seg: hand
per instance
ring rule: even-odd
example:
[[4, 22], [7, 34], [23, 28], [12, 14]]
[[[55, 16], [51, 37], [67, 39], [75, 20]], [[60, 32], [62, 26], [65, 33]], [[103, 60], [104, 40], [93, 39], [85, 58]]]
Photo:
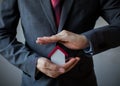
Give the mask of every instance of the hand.
[[62, 66], [57, 65], [53, 63], [49, 60], [43, 57], [42, 57], [38, 59], [37, 64], [37, 69], [42, 72], [48, 76], [52, 78], [56, 78], [62, 74], [63, 74], [69, 71], [79, 62], [80, 58], [79, 57], [73, 58], [72, 58], [66, 63]]
[[83, 35], [79, 35], [65, 30], [63, 30], [63, 31], [55, 35], [48, 37], [38, 37], [36, 41], [36, 43], [41, 44], [46, 44], [56, 42], [58, 42], [62, 44], [68, 48], [76, 50], [79, 49], [83, 49], [87, 47], [89, 43], [88, 42], [87, 38]]

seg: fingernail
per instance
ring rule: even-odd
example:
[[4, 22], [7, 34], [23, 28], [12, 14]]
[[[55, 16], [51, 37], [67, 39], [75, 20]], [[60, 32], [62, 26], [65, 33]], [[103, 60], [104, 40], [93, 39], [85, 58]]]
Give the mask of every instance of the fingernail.
[[36, 40], [36, 43], [38, 43], [38, 40]]
[[40, 38], [37, 38], [38, 41]]
[[78, 60], [80, 60], [80, 57], [75, 58]]
[[66, 71], [62, 68], [61, 68], [58, 70], [62, 73], [64, 73]]

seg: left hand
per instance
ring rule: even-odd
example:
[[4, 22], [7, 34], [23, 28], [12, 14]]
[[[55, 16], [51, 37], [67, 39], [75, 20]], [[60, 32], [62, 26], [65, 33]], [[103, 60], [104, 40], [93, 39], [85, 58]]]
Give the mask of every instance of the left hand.
[[56, 42], [58, 42], [62, 44], [67, 47], [67, 48], [76, 50], [81, 49], [83, 49], [87, 47], [89, 43], [88, 42], [87, 38], [83, 35], [79, 35], [65, 30], [64, 30], [59, 33], [55, 35], [48, 37], [38, 37], [36, 41], [36, 43], [41, 44], [46, 44]]
[[76, 66], [76, 64], [80, 61], [80, 57], [74, 57], [72, 58], [67, 62], [63, 65], [61, 66], [58, 65], [53, 63], [49, 60], [43, 57], [40, 57], [37, 62], [37, 70], [40, 71], [46, 75], [53, 78], [56, 78], [61, 75], [69, 71]]

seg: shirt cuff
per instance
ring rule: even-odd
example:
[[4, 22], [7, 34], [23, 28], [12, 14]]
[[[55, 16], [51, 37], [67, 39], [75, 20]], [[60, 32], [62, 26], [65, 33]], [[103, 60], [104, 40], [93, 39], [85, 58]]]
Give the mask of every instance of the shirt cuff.
[[93, 47], [91, 42], [89, 40], [89, 45], [84, 49], [82, 50], [87, 54], [93, 55]]

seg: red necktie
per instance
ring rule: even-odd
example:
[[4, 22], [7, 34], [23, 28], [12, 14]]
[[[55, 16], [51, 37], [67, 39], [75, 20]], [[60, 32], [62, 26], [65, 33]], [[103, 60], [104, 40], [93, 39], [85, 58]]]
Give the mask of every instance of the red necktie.
[[55, 17], [55, 19], [57, 27], [59, 26], [60, 19], [61, 13], [61, 5], [60, 0], [51, 0], [51, 5], [52, 3], [53, 10]]

